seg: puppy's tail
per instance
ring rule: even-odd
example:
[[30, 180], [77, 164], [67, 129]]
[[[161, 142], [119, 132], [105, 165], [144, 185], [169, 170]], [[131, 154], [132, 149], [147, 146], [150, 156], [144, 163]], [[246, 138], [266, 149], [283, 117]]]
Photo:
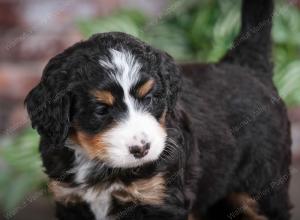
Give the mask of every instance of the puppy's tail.
[[273, 0], [243, 0], [242, 9], [242, 22], [240, 34], [238, 36], [235, 40], [232, 49], [227, 53], [223, 59], [224, 62], [229, 62], [249, 67], [255, 70], [260, 70], [264, 72], [263, 76], [259, 77], [266, 77], [270, 79], [272, 78], [272, 73], [271, 50], [272, 45], [271, 36], [272, 22], [274, 3], [273, 5]]

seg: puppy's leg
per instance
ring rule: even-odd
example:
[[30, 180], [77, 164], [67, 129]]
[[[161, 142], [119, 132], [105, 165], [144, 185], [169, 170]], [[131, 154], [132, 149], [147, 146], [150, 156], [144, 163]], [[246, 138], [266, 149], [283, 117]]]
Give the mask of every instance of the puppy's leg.
[[235, 219], [248, 220], [266, 220], [268, 219], [264, 216], [260, 214], [260, 208], [258, 203], [249, 195], [245, 193], [231, 193], [233, 194], [229, 195], [227, 199], [226, 199], [228, 203], [234, 210], [226, 216], [230, 219]]
[[205, 219], [208, 220], [267, 220], [269, 219], [260, 213], [260, 208], [258, 204], [249, 194], [243, 193], [232, 193], [209, 209], [207, 215]]
[[274, 193], [267, 195], [259, 200], [261, 210], [263, 210], [266, 215], [271, 220], [287, 220], [291, 219], [290, 210], [291, 210], [293, 206], [291, 205], [288, 193], [288, 187], [282, 186], [278, 186], [281, 187], [275, 190]]

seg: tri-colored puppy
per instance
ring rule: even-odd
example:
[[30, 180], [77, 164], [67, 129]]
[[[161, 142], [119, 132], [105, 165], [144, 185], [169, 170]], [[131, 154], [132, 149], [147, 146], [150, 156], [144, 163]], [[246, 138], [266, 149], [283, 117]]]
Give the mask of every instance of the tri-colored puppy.
[[[94, 35], [89, 39], [74, 45], [50, 60], [43, 73], [41, 81], [27, 96], [26, 103], [33, 127], [37, 129], [41, 137], [40, 150], [45, 170], [50, 179], [50, 187], [54, 194], [57, 206], [57, 215], [58, 219], [132, 220], [137, 219], [141, 220], [228, 219], [254, 219], [289, 220], [288, 178], [278, 187], [274, 188], [272, 183], [289, 174], [290, 156], [290, 130], [285, 107], [278, 95], [272, 81], [271, 43], [270, 34], [272, 24], [273, 0], [244, 0], [242, 14], [242, 28], [233, 48], [218, 64], [199, 64], [177, 65], [169, 55], [129, 35], [122, 33], [106, 33]], [[254, 197], [267, 189], [271, 189], [261, 197]]]

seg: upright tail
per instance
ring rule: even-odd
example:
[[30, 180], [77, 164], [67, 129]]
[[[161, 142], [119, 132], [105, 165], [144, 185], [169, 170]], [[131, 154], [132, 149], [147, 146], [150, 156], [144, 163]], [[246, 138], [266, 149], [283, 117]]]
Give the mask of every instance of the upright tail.
[[242, 22], [240, 34], [238, 36], [235, 40], [232, 48], [225, 56], [222, 61], [227, 62], [235, 63], [243, 66], [247, 66], [255, 70], [260, 70], [264, 72], [262, 77], [272, 78], [272, 70], [271, 51], [272, 47], [271, 34], [272, 24], [273, 10], [274, 6], [273, 4], [273, 0], [243, 0], [242, 9]]

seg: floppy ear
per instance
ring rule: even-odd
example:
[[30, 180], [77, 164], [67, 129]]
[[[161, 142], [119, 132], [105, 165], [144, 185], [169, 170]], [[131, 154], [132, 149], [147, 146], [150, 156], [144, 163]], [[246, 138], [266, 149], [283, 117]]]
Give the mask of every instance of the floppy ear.
[[164, 52], [161, 52], [161, 63], [160, 65], [161, 73], [160, 73], [163, 80], [167, 89], [167, 95], [168, 111], [172, 110], [175, 106], [177, 101], [177, 97], [181, 87], [181, 80], [180, 71], [173, 58], [168, 54]]
[[53, 144], [59, 144], [63, 142], [67, 137], [70, 125], [69, 113], [70, 109], [70, 98], [68, 93], [68, 89], [67, 85], [68, 77], [66, 72], [57, 70], [54, 66], [50, 64], [51, 60], [44, 71], [43, 76], [40, 83], [34, 88], [30, 92], [27, 96], [25, 100], [26, 107], [30, 118], [32, 123], [32, 127], [37, 129], [38, 133], [43, 137], [45, 137]]

